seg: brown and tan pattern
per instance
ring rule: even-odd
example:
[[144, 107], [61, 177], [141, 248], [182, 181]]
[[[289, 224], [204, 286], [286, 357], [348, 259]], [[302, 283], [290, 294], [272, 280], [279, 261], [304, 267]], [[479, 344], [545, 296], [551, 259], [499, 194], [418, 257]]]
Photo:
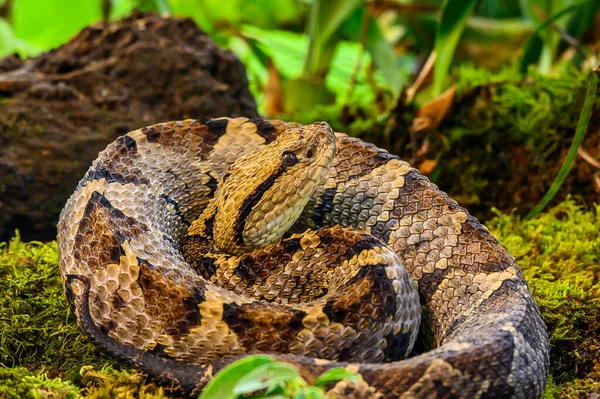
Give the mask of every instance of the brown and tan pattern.
[[534, 398], [542, 394], [548, 370], [548, 342], [542, 318], [515, 261], [483, 225], [404, 161], [368, 143], [334, 132], [322, 121], [309, 126], [275, 121], [219, 118], [202, 123], [192, 120], [159, 124], [131, 132], [111, 144], [96, 160], [63, 210], [58, 228], [61, 270], [68, 299], [84, 331], [95, 343], [114, 356], [126, 360], [158, 378], [172, 382], [194, 395], [224, 366], [250, 353], [271, 353], [276, 358], [296, 365], [309, 380], [331, 367], [343, 366], [360, 372], [364, 383], [339, 382], [328, 396], [361, 398], [498, 397]]

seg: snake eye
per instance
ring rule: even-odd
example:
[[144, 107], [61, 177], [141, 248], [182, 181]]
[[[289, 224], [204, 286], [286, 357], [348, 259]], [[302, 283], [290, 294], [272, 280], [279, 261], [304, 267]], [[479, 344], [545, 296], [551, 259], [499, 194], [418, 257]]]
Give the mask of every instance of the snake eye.
[[291, 166], [295, 165], [298, 161], [298, 160], [295, 154], [291, 152], [284, 152], [282, 156], [282, 163], [286, 166]]

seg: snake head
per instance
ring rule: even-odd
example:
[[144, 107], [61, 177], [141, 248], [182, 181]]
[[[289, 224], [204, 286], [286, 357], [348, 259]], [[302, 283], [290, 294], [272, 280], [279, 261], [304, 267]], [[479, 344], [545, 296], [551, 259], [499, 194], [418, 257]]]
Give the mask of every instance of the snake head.
[[239, 159], [229, 167], [215, 194], [216, 210], [213, 233], [216, 245], [223, 251], [235, 254], [251, 251], [279, 241], [298, 218], [315, 190], [322, 182], [331, 165], [335, 152], [335, 134], [326, 122], [317, 122], [311, 125], [291, 128], [282, 132], [275, 141]]

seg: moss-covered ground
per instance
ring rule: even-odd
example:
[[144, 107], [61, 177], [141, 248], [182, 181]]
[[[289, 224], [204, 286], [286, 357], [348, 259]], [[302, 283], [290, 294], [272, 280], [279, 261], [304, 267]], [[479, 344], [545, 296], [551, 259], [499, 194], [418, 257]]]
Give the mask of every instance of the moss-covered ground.
[[[152, 384], [143, 374], [117, 364], [97, 350], [80, 331], [68, 309], [59, 278], [56, 243], [24, 242], [17, 235], [9, 243], [0, 243], [0, 398], [74, 398], [82, 396], [97, 398], [161, 398], [169, 396], [169, 390]], [[519, 262], [548, 325], [551, 343], [551, 374], [544, 398], [587, 398], [592, 393], [600, 393], [600, 207], [586, 208], [569, 199], [532, 220], [523, 222], [518, 216], [499, 213], [487, 224]]]

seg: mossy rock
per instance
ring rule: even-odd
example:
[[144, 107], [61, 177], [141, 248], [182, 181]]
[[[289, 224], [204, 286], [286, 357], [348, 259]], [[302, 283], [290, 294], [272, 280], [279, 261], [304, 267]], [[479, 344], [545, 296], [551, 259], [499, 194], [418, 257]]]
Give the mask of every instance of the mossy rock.
[[[21, 242], [18, 234], [10, 242], [0, 244], [0, 371], [0, 398], [74, 398], [80, 396], [99, 398], [119, 397], [170, 398], [170, 390], [148, 381], [144, 375], [118, 363], [104, 355], [92, 345], [80, 331], [64, 297], [58, 271], [57, 243]], [[600, 205], [587, 210], [570, 199], [529, 221], [523, 221], [518, 216], [499, 213], [487, 225], [515, 257], [523, 270], [549, 329], [551, 348], [551, 373], [544, 398], [586, 398], [592, 393], [600, 393], [600, 360], [598, 356], [600, 345]]]

